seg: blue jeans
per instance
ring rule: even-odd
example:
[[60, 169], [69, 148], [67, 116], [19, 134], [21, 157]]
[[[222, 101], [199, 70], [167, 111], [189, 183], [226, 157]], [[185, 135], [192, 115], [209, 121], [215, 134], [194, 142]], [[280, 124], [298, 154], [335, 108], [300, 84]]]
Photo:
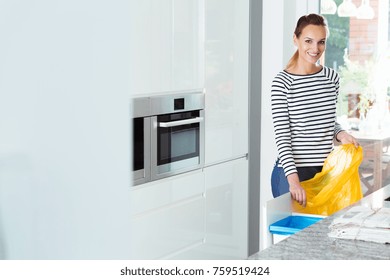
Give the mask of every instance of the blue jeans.
[[289, 185], [283, 169], [282, 167], [278, 167], [278, 164], [279, 160], [277, 160], [275, 164], [272, 172], [271, 179], [272, 193], [274, 198], [289, 192]]
[[[278, 167], [279, 162], [279, 158], [275, 164], [272, 173], [271, 177], [271, 181], [272, 193], [274, 197], [277, 197], [286, 193], [289, 192], [289, 185], [283, 169], [282, 167]], [[297, 167], [297, 170], [300, 181], [304, 181], [310, 179], [314, 177], [316, 173], [321, 172], [322, 168], [322, 166], [313, 166], [311, 167]]]

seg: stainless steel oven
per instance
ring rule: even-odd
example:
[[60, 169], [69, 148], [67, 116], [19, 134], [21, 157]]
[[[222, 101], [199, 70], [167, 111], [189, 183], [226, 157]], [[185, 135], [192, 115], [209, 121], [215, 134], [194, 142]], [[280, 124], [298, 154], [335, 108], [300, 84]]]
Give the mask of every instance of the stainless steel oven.
[[133, 166], [134, 186], [152, 180], [156, 180], [197, 169], [202, 168], [204, 164], [204, 93], [200, 92], [175, 93], [174, 94], [153, 96], [148, 98], [134, 99], [134, 112], [138, 112], [133, 119], [133, 150], [134, 154], [133, 159]]

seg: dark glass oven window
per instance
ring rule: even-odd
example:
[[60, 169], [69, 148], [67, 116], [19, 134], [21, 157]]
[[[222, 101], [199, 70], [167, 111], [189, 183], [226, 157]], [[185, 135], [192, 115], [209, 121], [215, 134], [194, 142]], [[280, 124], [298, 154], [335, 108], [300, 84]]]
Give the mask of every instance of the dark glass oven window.
[[[192, 124], [189, 124], [165, 128], [160, 126], [158, 129], [158, 152], [157, 159], [158, 165], [166, 164], [199, 156], [199, 128], [200, 130], [199, 123]], [[165, 122], [181, 120], [194, 118], [199, 116], [199, 111], [189, 112], [159, 116], [157, 122]]]
[[136, 118], [134, 119], [133, 120], [133, 170], [135, 171], [144, 169], [144, 119], [142, 118]]

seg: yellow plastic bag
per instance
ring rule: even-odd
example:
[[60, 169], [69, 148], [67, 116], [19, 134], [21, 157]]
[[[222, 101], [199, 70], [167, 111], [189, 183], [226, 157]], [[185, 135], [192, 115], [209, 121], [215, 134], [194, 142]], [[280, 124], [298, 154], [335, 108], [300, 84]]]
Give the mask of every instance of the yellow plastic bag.
[[361, 145], [357, 148], [352, 144], [345, 144], [336, 147], [329, 155], [325, 161], [321, 172], [317, 174], [311, 179], [301, 182], [302, 187], [306, 190], [307, 203], [305, 208], [295, 201], [293, 203], [293, 211], [301, 213], [312, 214], [327, 216], [352, 204], [362, 198], [362, 193], [358, 169], [363, 158], [363, 151]]

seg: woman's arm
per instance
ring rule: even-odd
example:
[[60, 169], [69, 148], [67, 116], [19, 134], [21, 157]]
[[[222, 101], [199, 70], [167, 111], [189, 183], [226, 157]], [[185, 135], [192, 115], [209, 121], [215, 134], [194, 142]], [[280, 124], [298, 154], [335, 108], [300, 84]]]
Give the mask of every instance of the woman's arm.
[[343, 144], [350, 144], [350, 143], [354, 144], [356, 148], [359, 146], [357, 139], [350, 134], [345, 131], [341, 131], [337, 133], [335, 137], [337, 141], [342, 143]]
[[293, 156], [291, 141], [290, 118], [288, 110], [288, 105], [287, 94], [289, 86], [289, 82], [288, 77], [285, 73], [279, 73], [274, 79], [272, 83], [271, 90], [271, 108], [274, 130], [276, 144], [278, 152], [278, 156], [286, 176], [293, 173], [297, 172]]

